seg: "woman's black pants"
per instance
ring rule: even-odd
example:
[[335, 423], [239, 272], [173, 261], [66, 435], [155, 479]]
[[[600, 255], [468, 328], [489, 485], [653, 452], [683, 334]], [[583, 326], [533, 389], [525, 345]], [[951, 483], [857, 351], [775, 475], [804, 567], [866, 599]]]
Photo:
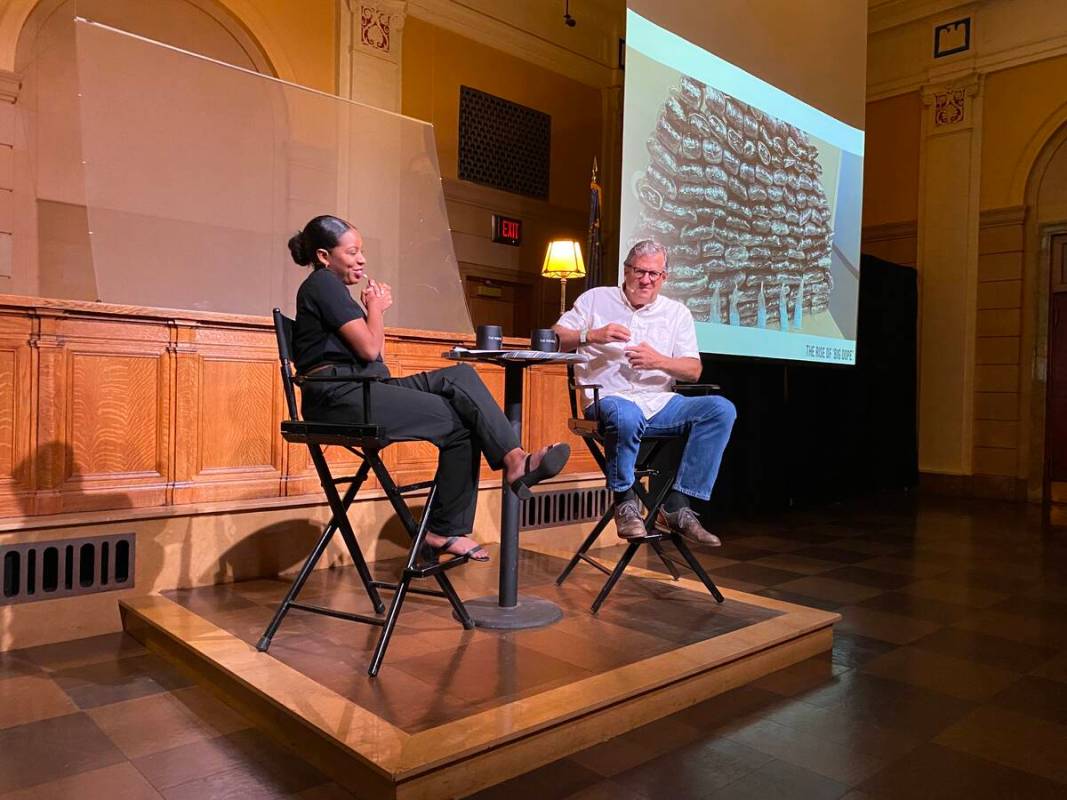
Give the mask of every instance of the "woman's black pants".
[[[436, 479], [438, 488], [434, 505], [430, 510], [429, 531], [441, 535], [466, 535], [472, 531], [476, 507], [481, 453], [493, 469], [502, 469], [504, 455], [520, 445], [507, 418], [474, 369], [464, 364], [370, 384], [370, 422], [382, 427], [386, 441], [429, 441], [440, 450]], [[302, 410], [305, 420], [348, 423], [363, 420], [363, 386], [358, 382], [306, 383], [303, 388]], [[316, 376], [334, 374], [340, 376], [353, 374], [349, 367], [341, 366], [315, 372]]]

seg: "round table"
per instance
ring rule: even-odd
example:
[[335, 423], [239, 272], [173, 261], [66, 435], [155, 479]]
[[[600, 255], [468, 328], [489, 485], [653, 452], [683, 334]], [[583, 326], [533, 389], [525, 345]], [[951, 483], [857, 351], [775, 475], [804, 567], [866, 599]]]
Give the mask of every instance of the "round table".
[[[562, 610], [552, 601], [530, 596], [520, 596], [518, 592], [519, 526], [519, 499], [504, 479], [502, 488], [499, 581], [499, 595], [478, 598], [463, 602], [478, 627], [497, 629], [522, 629], [546, 626], [562, 619]], [[503, 350], [485, 351], [457, 348], [443, 354], [447, 360], [488, 363], [504, 367], [505, 374], [504, 411], [519, 441], [521, 437], [523, 390], [523, 370], [541, 364], [586, 362], [589, 357], [583, 354], [518, 350]]]

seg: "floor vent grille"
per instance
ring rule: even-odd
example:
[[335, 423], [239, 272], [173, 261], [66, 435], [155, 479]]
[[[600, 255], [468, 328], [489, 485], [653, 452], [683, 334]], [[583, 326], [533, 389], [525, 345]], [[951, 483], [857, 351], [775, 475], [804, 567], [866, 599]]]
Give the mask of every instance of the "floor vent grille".
[[537, 529], [588, 521], [599, 520], [609, 505], [609, 491], [605, 488], [587, 488], [538, 493], [521, 505], [520, 528], [526, 530]]
[[0, 546], [0, 569], [2, 573], [2, 591], [0, 595], [0, 606], [131, 588], [134, 584], [135, 533], [86, 538], [24, 543]]

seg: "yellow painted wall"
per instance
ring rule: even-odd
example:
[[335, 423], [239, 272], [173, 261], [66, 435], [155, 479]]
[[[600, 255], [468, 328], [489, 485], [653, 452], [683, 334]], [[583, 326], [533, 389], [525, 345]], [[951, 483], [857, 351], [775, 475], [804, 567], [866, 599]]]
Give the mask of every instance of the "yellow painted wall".
[[337, 93], [336, 41], [337, 37], [337, 3], [332, 0], [220, 0], [256, 37], [279, 71], [279, 76], [296, 83], [330, 93]]
[[984, 84], [980, 207], [984, 210], [1018, 205], [1024, 202], [1025, 179], [1038, 152], [1059, 122], [1067, 121], [1067, 56], [1060, 56], [992, 73], [987, 76]]
[[587, 208], [588, 182], [593, 159], [599, 153], [601, 134], [601, 97], [598, 90], [409, 16], [404, 29], [402, 85], [402, 113], [434, 123], [441, 170], [443, 177], [458, 178], [458, 122], [460, 85], [465, 85], [541, 111], [551, 116], [551, 162], [549, 203], [574, 210]]
[[875, 225], [916, 220], [917, 214], [918, 180], [922, 103], [919, 93], [912, 92], [867, 104], [864, 173], [863, 225]]

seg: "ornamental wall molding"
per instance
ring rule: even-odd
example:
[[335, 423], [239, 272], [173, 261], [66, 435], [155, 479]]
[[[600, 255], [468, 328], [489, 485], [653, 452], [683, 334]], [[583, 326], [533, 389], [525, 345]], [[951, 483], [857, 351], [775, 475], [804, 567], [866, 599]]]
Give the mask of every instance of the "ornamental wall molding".
[[358, 56], [369, 55], [399, 64], [401, 58], [403, 29], [408, 12], [408, 3], [401, 0], [345, 0], [345, 12], [342, 16], [343, 24], [347, 29], [344, 43], [352, 54]]
[[868, 33], [871, 34], [890, 29], [932, 17], [946, 15], [964, 6], [972, 5], [975, 0], [868, 0]]
[[[868, 52], [872, 70], [868, 76], [867, 101], [871, 102], [921, 90], [927, 84], [952, 82], [973, 73], [984, 75], [1067, 54], [1067, 23], [1060, 14], [1050, 18], [1045, 0], [1017, 0], [995, 3], [935, 1], [917, 3], [906, 0], [889, 0], [882, 3], [871, 2], [868, 23]], [[964, 17], [971, 18], [971, 44], [967, 51], [941, 58], [933, 59], [933, 39], [935, 26]], [[906, 72], [895, 71], [904, 63]], [[1007, 25], [1008, 15], [1015, 24]]]
[[983, 75], [973, 74], [965, 79], [948, 83], [930, 84], [922, 87], [921, 96], [928, 115], [926, 131], [928, 136], [955, 132], [973, 127], [975, 122], [973, 107], [974, 100], [980, 95], [983, 83]]

